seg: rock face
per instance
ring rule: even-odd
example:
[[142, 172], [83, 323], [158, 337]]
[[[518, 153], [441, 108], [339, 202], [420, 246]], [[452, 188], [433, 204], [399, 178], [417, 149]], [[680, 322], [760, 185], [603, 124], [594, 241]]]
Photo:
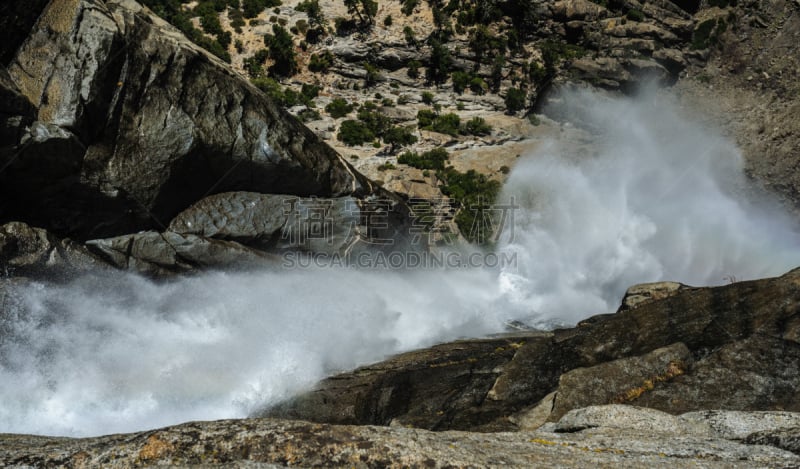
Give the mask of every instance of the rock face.
[[[185, 39], [176, 30], [131, 0], [73, 0], [49, 2], [20, 46], [12, 51], [20, 36], [19, 27], [3, 30], [3, 56], [14, 55], [0, 75], [0, 95], [14, 97], [2, 103], [3, 135], [21, 134], [0, 152], [1, 220], [18, 219], [79, 239], [104, 237], [151, 228], [162, 228], [179, 212], [208, 194], [232, 190], [323, 196], [364, 195], [373, 192], [371, 184], [317, 137], [225, 65]], [[10, 122], [6, 116], [21, 116]]]
[[314, 421], [347, 424], [399, 424], [438, 430], [510, 430], [556, 420], [573, 408], [612, 403], [626, 403], [654, 408], [674, 414], [708, 409], [800, 411], [800, 373], [798, 333], [800, 309], [800, 269], [778, 278], [736, 283], [717, 288], [684, 288], [665, 298], [644, 302], [612, 315], [600, 316], [573, 328], [545, 334], [519, 334], [488, 340], [458, 342], [396, 357], [385, 362], [329, 378], [309, 392], [258, 415], [301, 418]]
[[63, 240], [56, 237], [42, 229], [34, 228], [20, 222], [13, 222], [0, 226], [0, 272], [0, 276], [40, 276], [46, 273], [50, 277], [55, 278], [67, 274], [104, 267], [102, 260], [91, 253], [84, 247], [67, 239]]
[[150, 231], [110, 238], [86, 241], [90, 249], [115, 267], [156, 276], [164, 276], [203, 268], [244, 267], [281, 264], [278, 254], [289, 252], [338, 257], [344, 262], [352, 261], [360, 252], [386, 250], [426, 250], [428, 245], [414, 242], [413, 219], [406, 205], [387, 193], [385, 198], [358, 199], [354, 197], [328, 198], [304, 198], [286, 195], [262, 194], [247, 192], [232, 192], [213, 195], [200, 201], [178, 215], [164, 232]]
[[[266, 419], [196, 422], [141, 433], [82, 439], [54, 438], [18, 435], [0, 435], [0, 464], [13, 467], [98, 467], [123, 468], [162, 465], [196, 467], [263, 467], [260, 463], [304, 467], [555, 467], [787, 467], [800, 464], [800, 456], [776, 447], [744, 444], [723, 439], [699, 424], [684, 423], [676, 416], [621, 406], [611, 406], [565, 416], [561, 432], [541, 431], [533, 433], [494, 433], [435, 432], [397, 427], [338, 426]], [[574, 424], [586, 427], [580, 432]]]

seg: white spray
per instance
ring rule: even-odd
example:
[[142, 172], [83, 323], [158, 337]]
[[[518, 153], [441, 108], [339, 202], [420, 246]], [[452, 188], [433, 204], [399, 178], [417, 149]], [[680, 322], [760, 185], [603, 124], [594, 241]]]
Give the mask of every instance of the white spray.
[[729, 275], [741, 279], [776, 275], [800, 264], [800, 246], [795, 225], [770, 204], [738, 196], [746, 187], [738, 151], [729, 142], [653, 101], [610, 100], [585, 93], [566, 96], [561, 110], [592, 126], [603, 137], [593, 156], [577, 157], [570, 146], [554, 141], [520, 160], [504, 190], [503, 199], [514, 196], [520, 208], [499, 249], [517, 254], [517, 266], [500, 271], [474, 270], [370, 272], [339, 269], [214, 273], [158, 284], [133, 275], [86, 277], [65, 285], [37, 284], [14, 291], [19, 307], [7, 307], [0, 317], [0, 432], [64, 435], [91, 435], [147, 429], [189, 420], [244, 417], [256, 407], [290, 396], [329, 374], [431, 343], [501, 331], [504, 320], [523, 318], [532, 324], [571, 323], [589, 315], [614, 311], [626, 286], [646, 281], [675, 280], [695, 285], [722, 284]]

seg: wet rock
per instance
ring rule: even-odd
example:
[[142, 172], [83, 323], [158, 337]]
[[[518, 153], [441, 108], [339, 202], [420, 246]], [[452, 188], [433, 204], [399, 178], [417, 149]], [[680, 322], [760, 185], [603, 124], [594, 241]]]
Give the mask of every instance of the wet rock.
[[692, 288], [677, 282], [656, 282], [654, 283], [639, 284], [628, 288], [623, 298], [619, 311], [630, 309], [646, 302], [658, 300], [671, 296], [683, 289]]
[[40, 228], [35, 228], [19, 222], [13, 222], [0, 226], [0, 276], [47, 276], [53, 279], [65, 278], [71, 274], [92, 269], [105, 267], [103, 261], [91, 253], [84, 247], [68, 239], [61, 239]]
[[88, 241], [87, 245], [110, 264], [118, 268], [155, 276], [166, 276], [176, 273], [211, 267], [217, 268], [234, 266], [243, 267], [275, 263], [277, 259], [268, 256], [264, 253], [247, 247], [235, 242], [206, 238], [194, 235], [185, 235], [168, 231], [163, 233], [153, 232], [144, 232], [112, 238]]

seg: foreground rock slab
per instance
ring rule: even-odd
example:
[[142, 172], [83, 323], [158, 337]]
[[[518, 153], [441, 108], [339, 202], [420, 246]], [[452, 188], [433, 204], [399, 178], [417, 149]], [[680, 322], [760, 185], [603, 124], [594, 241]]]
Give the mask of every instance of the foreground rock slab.
[[18, 435], [0, 435], [0, 465], [7, 467], [101, 467], [122, 468], [164, 465], [208, 467], [218, 465], [229, 467], [262, 467], [260, 463], [282, 466], [318, 467], [489, 467], [493, 466], [544, 467], [783, 467], [800, 464], [800, 456], [774, 447], [746, 444], [689, 433], [679, 436], [641, 430], [599, 427], [572, 433], [539, 432], [482, 434], [450, 431], [441, 433], [399, 427], [341, 426], [269, 419], [250, 419], [207, 422], [194, 422], [147, 432], [79, 439]]

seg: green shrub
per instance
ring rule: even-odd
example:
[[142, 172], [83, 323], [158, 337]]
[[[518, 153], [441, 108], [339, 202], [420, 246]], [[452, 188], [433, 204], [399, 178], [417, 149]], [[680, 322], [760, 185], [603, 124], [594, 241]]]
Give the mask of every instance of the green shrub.
[[446, 81], [449, 75], [452, 62], [451, 54], [445, 45], [437, 39], [430, 39], [429, 43], [431, 47], [431, 54], [428, 61], [427, 76], [429, 80], [435, 83], [442, 83]]
[[321, 115], [317, 110], [306, 108], [298, 113], [298, 117], [303, 123], [307, 122], [321, 119]]
[[693, 34], [691, 48], [696, 50], [700, 50], [708, 48], [715, 38], [714, 33], [717, 23], [715, 19], [709, 19], [699, 24]]
[[473, 77], [470, 81], [470, 90], [477, 95], [481, 95], [485, 94], [488, 90], [488, 86], [482, 78], [478, 77]]
[[304, 0], [295, 7], [295, 10], [306, 13], [309, 19], [309, 22], [315, 27], [324, 25], [324, 16], [318, 0]]
[[265, 49], [261, 49], [254, 54], [254, 55], [243, 60], [243, 67], [251, 78], [259, 78], [263, 76], [263, 64], [269, 56], [269, 51]]
[[345, 116], [354, 110], [354, 106], [348, 103], [345, 99], [341, 98], [334, 98], [327, 106], [326, 104], [325, 110], [331, 117], [336, 118], [340, 118]]
[[282, 5], [280, 0], [242, 0], [243, 17], [248, 18], [253, 18], [259, 15], [263, 11], [268, 8]]
[[378, 166], [377, 169], [379, 171], [384, 171], [393, 169], [397, 168], [391, 163], [389, 161]]
[[420, 0], [402, 0], [403, 5], [402, 5], [401, 9], [402, 13], [408, 16], [412, 14], [414, 10], [414, 8], [418, 5], [419, 1]]
[[428, 170], [432, 169], [439, 170], [443, 170], [447, 161], [448, 161], [449, 155], [446, 149], [439, 147], [418, 155], [416, 152], [408, 152], [404, 153], [398, 157], [398, 163], [405, 164], [419, 169]]
[[488, 135], [492, 132], [492, 128], [482, 117], [474, 117], [466, 122], [463, 130], [465, 134], [478, 135]]
[[385, 131], [383, 137], [383, 141], [387, 144], [391, 145], [393, 151], [398, 147], [410, 145], [416, 143], [418, 139], [413, 133], [412, 128], [405, 127], [393, 126]]
[[457, 114], [451, 113], [447, 113], [436, 117], [430, 129], [436, 132], [453, 136], [459, 135], [460, 131], [460, 118]]
[[428, 91], [423, 91], [421, 95], [422, 102], [428, 105], [431, 105], [434, 101], [434, 94]]
[[275, 62], [269, 69], [275, 74], [281, 76], [291, 76], [295, 74], [297, 66], [294, 49], [294, 45], [292, 37], [286, 29], [279, 25], [272, 24], [273, 35], [265, 35], [264, 40], [269, 49], [270, 57]]
[[418, 111], [417, 115], [418, 127], [424, 129], [429, 128], [433, 123], [436, 118], [436, 113], [431, 110], [423, 109]]
[[321, 88], [317, 85], [306, 84], [304, 83], [301, 88], [301, 94], [306, 105], [310, 105], [312, 100], [318, 97]]
[[415, 79], [419, 77], [419, 69], [422, 65], [420, 61], [414, 60], [408, 61], [407, 68], [408, 66], [407, 74], [409, 77]]
[[375, 138], [375, 134], [363, 122], [354, 120], [345, 120], [341, 125], [337, 137], [338, 140], [349, 146], [361, 145], [367, 142], [372, 142]]
[[507, 90], [505, 99], [505, 103], [507, 110], [511, 113], [515, 113], [521, 110], [526, 109], [527, 105], [527, 93], [523, 90], [513, 87]]
[[409, 26], [404, 26], [403, 31], [404, 37], [407, 44], [416, 46], [417, 42], [415, 33], [413, 29]]
[[626, 17], [628, 20], [640, 22], [644, 21], [645, 18], [643, 13], [639, 10], [635, 9], [632, 9], [627, 11]]
[[364, 62], [363, 65], [365, 72], [365, 86], [368, 87], [372, 86], [378, 82], [381, 78], [380, 72], [378, 67], [368, 62]]
[[357, 114], [358, 119], [368, 127], [375, 136], [382, 137], [387, 130], [391, 127], [391, 120], [384, 114], [377, 111], [377, 106], [373, 103], [368, 101], [362, 105]]
[[454, 71], [451, 76], [454, 91], [460, 94], [464, 92], [469, 85], [472, 78], [471, 74], [461, 71]]
[[309, 71], [326, 73], [333, 64], [334, 58], [332, 52], [325, 50], [321, 55], [313, 54], [311, 55], [308, 67]]
[[458, 209], [455, 219], [457, 225], [462, 234], [468, 241], [481, 244], [490, 243], [494, 234], [498, 214], [491, 207], [499, 192], [501, 187], [500, 183], [472, 170], [462, 173], [450, 167], [437, 172], [437, 176], [442, 182], [441, 191], [446, 195], [452, 198], [457, 203]]
[[391, 15], [387, 15], [384, 20], [384, 26], [389, 27], [393, 24], [393, 19]]

